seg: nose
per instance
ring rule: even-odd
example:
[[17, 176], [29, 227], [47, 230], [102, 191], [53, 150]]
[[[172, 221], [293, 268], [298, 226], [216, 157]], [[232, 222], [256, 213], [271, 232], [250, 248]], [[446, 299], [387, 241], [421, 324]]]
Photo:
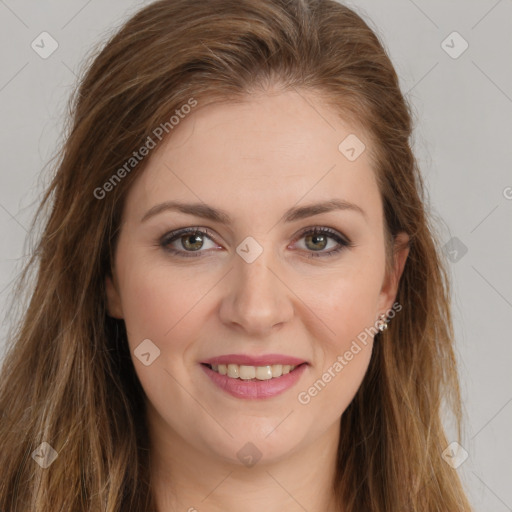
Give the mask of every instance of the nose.
[[220, 308], [220, 317], [223, 323], [232, 328], [234, 327], [248, 335], [255, 336], [265, 336], [271, 333], [273, 329], [281, 327], [291, 319], [294, 313], [293, 302], [293, 293], [287, 285], [280, 267], [272, 255], [270, 250], [264, 250], [255, 261], [249, 263], [237, 255], [234, 262], [234, 267], [229, 274], [224, 296]]

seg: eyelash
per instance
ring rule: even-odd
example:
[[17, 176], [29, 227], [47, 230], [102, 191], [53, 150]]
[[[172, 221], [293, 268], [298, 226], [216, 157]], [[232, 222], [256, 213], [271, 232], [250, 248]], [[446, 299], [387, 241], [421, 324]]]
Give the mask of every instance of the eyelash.
[[[169, 247], [169, 244], [187, 234], [199, 234], [207, 237], [214, 241], [214, 236], [209, 230], [197, 227], [188, 227], [168, 233], [162, 237], [158, 243], [165, 251], [177, 256], [185, 258], [192, 257], [201, 257], [202, 250], [194, 251], [186, 251], [178, 250]], [[309, 251], [311, 257], [322, 257], [331, 256], [339, 253], [343, 250], [355, 246], [348, 238], [341, 236], [338, 232], [326, 227], [314, 227], [302, 230], [296, 241], [308, 234], [317, 235], [325, 235], [339, 243], [338, 247], [327, 252]]]

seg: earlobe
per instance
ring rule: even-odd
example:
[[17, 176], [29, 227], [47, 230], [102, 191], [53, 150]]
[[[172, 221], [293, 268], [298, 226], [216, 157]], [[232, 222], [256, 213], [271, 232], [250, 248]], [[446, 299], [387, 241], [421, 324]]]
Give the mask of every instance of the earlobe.
[[122, 319], [123, 315], [120, 297], [119, 293], [113, 281], [112, 277], [108, 275], [105, 279], [105, 284], [107, 303], [107, 311], [108, 315], [114, 318]]

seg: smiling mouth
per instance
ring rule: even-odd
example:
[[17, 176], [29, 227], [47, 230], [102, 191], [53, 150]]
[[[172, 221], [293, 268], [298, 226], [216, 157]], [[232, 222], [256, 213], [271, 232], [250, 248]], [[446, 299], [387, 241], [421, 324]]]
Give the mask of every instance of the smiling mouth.
[[277, 379], [287, 374], [292, 372], [297, 368], [308, 363], [303, 363], [299, 365], [281, 365], [281, 364], [262, 366], [255, 366], [232, 364], [223, 364], [213, 365], [202, 363], [205, 367], [206, 366], [215, 372], [232, 379], [238, 379], [246, 381], [260, 381]]

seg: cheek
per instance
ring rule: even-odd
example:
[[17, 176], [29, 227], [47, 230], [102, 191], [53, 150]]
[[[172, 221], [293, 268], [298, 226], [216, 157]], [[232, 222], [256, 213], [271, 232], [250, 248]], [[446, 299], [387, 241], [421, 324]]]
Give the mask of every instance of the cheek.
[[314, 310], [319, 319], [328, 327], [327, 335], [320, 337], [316, 352], [319, 364], [312, 368], [311, 378], [307, 381], [297, 397], [299, 403], [309, 408], [311, 416], [324, 418], [324, 423], [334, 422], [341, 416], [355, 396], [365, 376], [372, 354], [375, 319], [375, 307], [379, 293], [379, 288], [369, 276], [361, 275], [359, 279], [353, 274], [345, 279], [340, 278], [330, 281], [329, 293], [323, 293], [319, 290], [310, 290], [310, 299], [316, 298]]
[[[197, 323], [191, 323], [187, 321], [193, 314], [195, 307], [208, 291], [208, 284], [201, 279], [185, 280], [179, 275], [177, 270], [163, 266], [158, 268], [140, 263], [126, 265], [127, 270], [121, 291], [124, 318], [126, 325], [132, 349], [145, 338], [151, 339], [163, 351], [167, 350], [172, 339], [173, 350], [180, 350], [180, 339], [191, 340], [191, 336], [184, 335], [184, 330], [194, 328]], [[175, 336], [179, 330], [180, 336]]]
[[383, 261], [381, 266], [377, 261], [377, 255], [371, 263], [367, 260], [363, 265], [346, 265], [340, 270], [309, 280], [298, 287], [298, 295], [311, 307], [318, 322], [325, 325], [325, 342], [329, 350], [344, 351], [361, 332], [375, 325], [377, 308], [382, 283]]
[[[312, 375], [298, 397], [298, 402], [311, 408], [312, 415], [330, 416], [326, 421], [335, 421], [348, 406], [356, 394], [365, 375], [371, 358], [375, 331], [376, 311], [382, 282], [384, 267], [384, 252], [375, 251], [356, 258], [347, 259], [346, 264], [335, 272], [309, 280], [307, 286], [303, 285], [299, 293], [315, 313], [315, 323], [319, 341], [316, 350], [318, 365], [312, 369]], [[317, 329], [319, 325], [325, 326], [321, 330], [324, 335]]]
[[[139, 267], [128, 265], [124, 268], [131, 269], [125, 278], [121, 292], [123, 300], [123, 311], [130, 350], [136, 373], [150, 401], [161, 405], [160, 410], [166, 410], [170, 405], [185, 410], [189, 405], [190, 398], [182, 386], [190, 380], [190, 368], [187, 362], [194, 362], [187, 354], [194, 348], [194, 340], [199, 338], [202, 323], [200, 319], [205, 313], [203, 299], [213, 284], [196, 277], [193, 281], [183, 279], [183, 273], [165, 266], [158, 267], [140, 264]], [[146, 366], [137, 354], [150, 352], [150, 364]], [[143, 351], [137, 347], [148, 347]]]

